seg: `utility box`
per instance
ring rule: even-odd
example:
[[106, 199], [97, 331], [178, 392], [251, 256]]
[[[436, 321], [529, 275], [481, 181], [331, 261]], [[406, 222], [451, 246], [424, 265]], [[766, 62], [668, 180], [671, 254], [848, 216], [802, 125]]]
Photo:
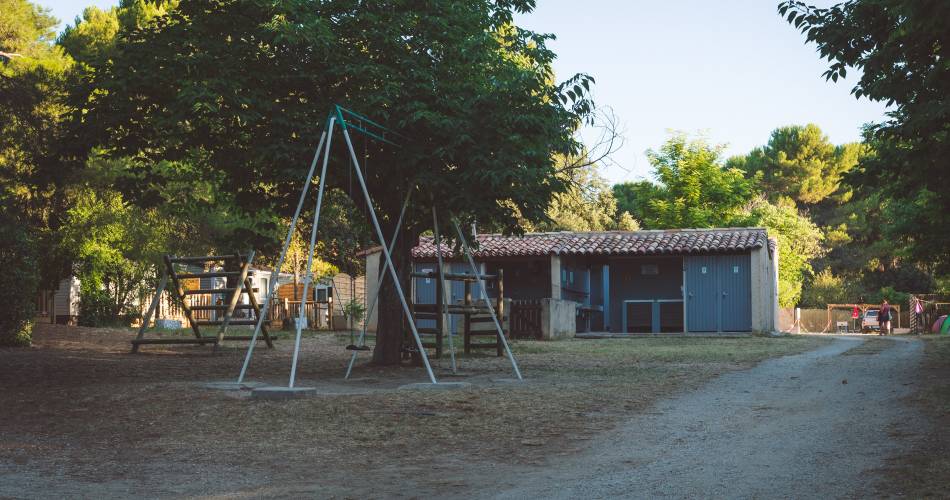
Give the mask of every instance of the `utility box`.
[[182, 329], [182, 323], [180, 320], [160, 319], [155, 319], [155, 328], [160, 329], [173, 330]]

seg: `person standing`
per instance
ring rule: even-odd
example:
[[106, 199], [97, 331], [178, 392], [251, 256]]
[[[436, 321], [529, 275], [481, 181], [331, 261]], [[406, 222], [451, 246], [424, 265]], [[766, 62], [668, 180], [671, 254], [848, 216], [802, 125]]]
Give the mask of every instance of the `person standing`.
[[885, 298], [880, 307], [878, 316], [879, 326], [879, 335], [886, 335], [890, 332], [892, 311], [888, 302]]

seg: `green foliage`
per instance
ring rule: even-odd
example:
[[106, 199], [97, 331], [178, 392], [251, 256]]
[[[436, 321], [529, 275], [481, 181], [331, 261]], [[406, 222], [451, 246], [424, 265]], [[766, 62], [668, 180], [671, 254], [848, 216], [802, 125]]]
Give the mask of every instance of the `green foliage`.
[[630, 214], [634, 217], [642, 217], [649, 209], [649, 204], [651, 200], [660, 196], [660, 187], [653, 182], [644, 180], [645, 181], [629, 182], [615, 184], [612, 189], [617, 205], [618, 212], [625, 212]]
[[[591, 113], [590, 76], [579, 74], [556, 85], [551, 68], [555, 55], [546, 45], [552, 37], [521, 29], [513, 24], [513, 13], [533, 10], [534, 0], [454, 0], [423, 3], [405, 0], [313, 2], [309, 0], [266, 2], [236, 0], [191, 0], [170, 8], [133, 30], [120, 24], [116, 46], [109, 59], [81, 75], [86, 90], [78, 95], [75, 114], [86, 144], [100, 146], [112, 157], [133, 160], [116, 184], [129, 201], [145, 209], [160, 206], [170, 181], [183, 178], [223, 199], [213, 205], [233, 223], [214, 233], [213, 244], [220, 248], [255, 248], [266, 254], [276, 253], [278, 224], [291, 216], [315, 147], [334, 103], [368, 114], [405, 135], [399, 149], [355, 134], [355, 146], [385, 234], [391, 234], [406, 191], [414, 189], [413, 203], [393, 255], [406, 283], [411, 242], [430, 225], [432, 205], [441, 213], [442, 234], [451, 234], [448, 214], [455, 214], [467, 229], [475, 220], [517, 233], [520, 220], [542, 221], [554, 195], [567, 189], [566, 182], [557, 175], [556, 155], [577, 155], [580, 149], [573, 133]], [[376, 361], [398, 363], [401, 333], [394, 288], [389, 284], [382, 289]], [[327, 186], [349, 192], [349, 158], [334, 153]], [[368, 215], [367, 204], [358, 190], [351, 197], [364, 220]], [[356, 253], [348, 242], [338, 250], [341, 254]], [[336, 152], [341, 152], [340, 130], [335, 133]]]
[[[187, 1], [136, 30], [120, 31], [121, 50], [91, 78], [91, 100], [84, 121], [113, 154], [137, 159], [132, 169], [135, 203], [152, 207], [165, 177], [148, 169], [155, 161], [195, 164], [194, 182], [209, 182], [234, 197], [233, 215], [267, 213], [273, 220], [288, 216], [328, 110], [339, 102], [401, 130], [410, 139], [398, 150], [356, 137], [357, 148], [370, 159], [365, 173], [385, 222], [392, 224], [409, 181], [418, 182], [420, 206], [409, 213], [409, 229], [430, 222], [429, 203], [460, 216], [517, 230], [517, 216], [541, 221], [553, 195], [566, 187], [556, 175], [553, 153], [571, 154], [579, 148], [571, 133], [591, 106], [585, 96], [591, 79], [582, 75], [557, 86], [551, 83], [553, 53], [545, 46], [548, 38], [511, 26], [512, 9], [530, 10], [532, 2], [453, 1], [424, 4], [395, 0], [384, 2], [242, 2], [231, 0]], [[267, 224], [254, 224], [219, 239], [219, 244], [273, 249], [275, 228]], [[347, 161], [332, 164], [332, 186], [345, 187]], [[357, 195], [356, 206], [364, 210], [363, 200]]]
[[3, 236], [0, 240], [0, 267], [3, 271], [0, 275], [0, 301], [3, 305], [3, 312], [0, 316], [0, 347], [11, 346], [22, 346], [30, 344], [34, 312], [34, 299], [37, 293], [39, 283], [37, 269], [36, 247], [27, 227], [11, 208], [5, 205], [6, 201], [0, 193], [0, 203], [5, 207], [0, 212], [0, 232]]
[[725, 168], [720, 161], [721, 147], [713, 147], [700, 140], [691, 140], [681, 134], [673, 137], [658, 152], [648, 151], [658, 184], [645, 181], [615, 185], [613, 190], [618, 200], [618, 206], [641, 218], [645, 227], [651, 229], [726, 227], [764, 227], [779, 243], [779, 304], [784, 307], [795, 306], [801, 298], [803, 283], [812, 273], [811, 261], [824, 254], [822, 231], [787, 198], [772, 203], [762, 196], [756, 197], [756, 182], [762, 178], [759, 174], [747, 179], [739, 168]]
[[85, 71], [92, 71], [107, 64], [115, 54], [121, 33], [135, 30], [144, 26], [153, 19], [164, 15], [177, 6], [179, 0], [122, 0], [118, 6], [103, 10], [93, 6], [84, 9], [81, 17], [77, 17], [72, 25], [68, 25], [58, 37], [57, 42], [73, 60], [81, 64]]
[[826, 304], [839, 303], [837, 304], [855, 302], [854, 293], [848, 284], [847, 280], [839, 276], [835, 276], [830, 269], [825, 269], [816, 273], [810, 283], [804, 289], [800, 303], [801, 307], [806, 307], [823, 308]]
[[77, 18], [74, 25], [67, 26], [57, 39], [57, 43], [76, 61], [91, 66], [102, 65], [111, 56], [114, 49], [120, 25], [118, 17], [118, 8], [114, 7], [105, 11], [93, 6], [85, 9], [81, 18]]
[[54, 28], [58, 24], [58, 20], [49, 14], [49, 10], [26, 0], [0, 0], [0, 50], [8, 54], [18, 54], [3, 57], [14, 59], [21, 57], [30, 59], [49, 57], [50, 43], [54, 38]]
[[[35, 253], [44, 256], [29, 267], [16, 271], [26, 284], [40, 278], [40, 284], [48, 286], [58, 282], [68, 271], [67, 263], [58, 250], [58, 228], [61, 223], [65, 198], [65, 187], [72, 177], [74, 164], [68, 158], [70, 144], [66, 127], [68, 74], [72, 62], [56, 47], [51, 45], [57, 20], [45, 10], [25, 0], [0, 0], [0, 211], [15, 219], [19, 230], [28, 231]], [[35, 298], [27, 293], [26, 298], [31, 301]], [[37, 274], [28, 279], [26, 273]]]
[[599, 231], [618, 230], [631, 231], [639, 229], [639, 225], [627, 211], [618, 212], [616, 199], [606, 180], [598, 174], [596, 165], [587, 165], [569, 170], [563, 174], [569, 181], [569, 186], [566, 191], [555, 195], [547, 211], [548, 220], [535, 224], [525, 222], [526, 231]]
[[950, 3], [942, 0], [852, 0], [829, 8], [811, 7], [800, 1], [784, 1], [778, 7], [778, 12], [803, 33], [808, 41], [816, 44], [820, 55], [831, 62], [825, 78], [835, 81], [846, 75], [849, 68], [860, 71], [860, 77], [851, 91], [855, 96], [888, 103], [890, 108], [887, 121], [867, 127], [864, 135], [877, 154], [862, 161], [850, 178], [862, 197], [877, 192], [890, 201], [893, 215], [882, 228], [890, 241], [905, 249], [906, 254], [918, 262], [944, 272], [950, 271], [950, 232], [946, 231], [945, 214], [950, 213], [950, 192], [943, 187], [948, 184], [946, 160], [950, 155], [950, 66], [946, 64], [947, 23], [950, 13]]
[[[333, 189], [325, 193], [324, 202], [318, 234], [317, 255], [333, 269], [333, 273], [342, 272], [355, 276], [364, 274], [365, 258], [357, 255], [358, 251], [372, 245], [371, 230], [367, 221], [347, 193], [340, 189]], [[310, 227], [306, 222], [303, 226], [308, 236]]]
[[906, 311], [906, 306], [909, 302], [910, 295], [911, 294], [899, 291], [892, 286], [886, 286], [881, 288], [875, 293], [870, 295], [868, 299], [870, 303], [880, 303], [887, 299], [890, 304], [901, 304]]
[[80, 324], [87, 326], [126, 324], [138, 315], [137, 304], [142, 303], [157, 279], [156, 271], [161, 265], [161, 255], [174, 246], [172, 242], [174, 226], [155, 210], [144, 210], [128, 205], [119, 193], [112, 191], [98, 191], [84, 187], [76, 193], [73, 205], [68, 212], [68, 223], [64, 229], [63, 244], [75, 261], [74, 272], [80, 281]]
[[[907, 246], [889, 236], [899, 211], [905, 204], [885, 196], [880, 189], [863, 189], [855, 196], [854, 177], [862, 172], [862, 164], [876, 159], [877, 153], [869, 144], [849, 144], [838, 146], [832, 145], [815, 125], [778, 128], [773, 132], [767, 145], [756, 149], [747, 155], [730, 159], [728, 164], [743, 169], [761, 192], [776, 204], [797, 206], [801, 217], [807, 217], [823, 232], [822, 251], [808, 256], [808, 262], [817, 269], [825, 270], [828, 275], [811, 279], [805, 267], [802, 304], [822, 306], [821, 300], [837, 295], [839, 302], [853, 302], [876, 296], [881, 288], [889, 286], [902, 290], [918, 292], [932, 290], [934, 285], [933, 267], [911, 260]], [[786, 287], [787, 296], [795, 296], [795, 287]], [[834, 288], [833, 280], [839, 280], [847, 286]], [[841, 293], [851, 294], [846, 299]], [[782, 251], [782, 260], [788, 255]]]
[[799, 303], [802, 295], [803, 283], [814, 273], [810, 262], [824, 253], [822, 242], [823, 236], [821, 230], [809, 219], [801, 214], [792, 202], [788, 200], [773, 204], [762, 198], [757, 198], [748, 205], [742, 215], [732, 219], [732, 226], [766, 227], [770, 236], [778, 240], [779, 258], [779, 306], [784, 307], [793, 307]]
[[647, 155], [654, 169], [656, 184], [645, 182], [623, 184], [614, 187], [619, 209], [628, 211], [648, 229], [722, 227], [725, 222], [739, 215], [753, 194], [753, 182], [745, 179], [740, 169], [724, 167], [721, 161], [722, 146], [711, 146], [701, 139], [690, 139], [684, 134], [676, 134], [657, 151], [649, 150]]
[[342, 309], [343, 313], [352, 324], [357, 324], [363, 320], [367, 309], [361, 300], [353, 299], [343, 305]]
[[843, 175], [852, 169], [857, 163], [862, 147], [856, 143], [835, 147], [815, 124], [782, 127], [773, 131], [767, 145], [761, 148], [756, 148], [746, 156], [729, 159], [728, 165], [742, 169], [751, 178], [756, 179], [762, 190], [773, 202], [780, 196], [789, 196], [801, 207], [815, 204], [838, 192]]
[[112, 326], [128, 326], [129, 320], [133, 319], [132, 311], [123, 308], [125, 314], [117, 313], [115, 302], [108, 291], [97, 287], [95, 282], [88, 281], [81, 278], [78, 325], [83, 326], [95, 327]]

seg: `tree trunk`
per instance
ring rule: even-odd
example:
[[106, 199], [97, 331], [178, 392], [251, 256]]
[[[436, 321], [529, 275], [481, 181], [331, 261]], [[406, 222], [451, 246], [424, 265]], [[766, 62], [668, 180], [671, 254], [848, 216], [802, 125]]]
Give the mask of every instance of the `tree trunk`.
[[[380, 255], [379, 279], [383, 279], [378, 302], [378, 314], [376, 343], [373, 355], [373, 363], [377, 365], [392, 365], [401, 363], [401, 348], [404, 331], [404, 314], [401, 303], [386, 263], [384, 255]], [[392, 253], [392, 258], [404, 293], [408, 301], [410, 291], [411, 251], [419, 235], [415, 232], [404, 228], [400, 233], [398, 241]], [[385, 224], [383, 230], [387, 237], [391, 237], [394, 227], [389, 227]]]

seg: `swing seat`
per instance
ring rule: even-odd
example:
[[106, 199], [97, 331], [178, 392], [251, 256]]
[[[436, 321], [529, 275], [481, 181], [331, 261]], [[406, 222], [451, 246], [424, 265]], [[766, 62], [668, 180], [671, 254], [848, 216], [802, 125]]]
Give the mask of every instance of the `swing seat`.
[[348, 345], [347, 345], [345, 349], [351, 351], [371, 351], [370, 347], [365, 345], [359, 346], [352, 344]]

